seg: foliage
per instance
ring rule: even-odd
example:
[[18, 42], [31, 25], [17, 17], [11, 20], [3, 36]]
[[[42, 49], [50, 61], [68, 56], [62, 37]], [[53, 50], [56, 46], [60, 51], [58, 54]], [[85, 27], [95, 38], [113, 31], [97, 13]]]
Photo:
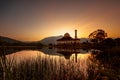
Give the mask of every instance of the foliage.
[[120, 67], [119, 69], [120, 65], [119, 63], [120, 61], [120, 57], [119, 56], [120, 50], [120, 46], [116, 46], [118, 47], [109, 48], [111, 49], [106, 49], [100, 52], [101, 53], [98, 52], [95, 54], [92, 55], [95, 57], [91, 58], [95, 60], [94, 61], [99, 67], [99, 75], [105, 77], [107, 77], [108, 80], [119, 80], [120, 78]]
[[106, 36], [107, 38], [107, 33], [103, 30], [101, 29], [99, 29], [95, 31], [91, 33], [90, 32], [89, 38], [91, 41], [96, 42], [100, 42], [104, 40], [105, 38]]

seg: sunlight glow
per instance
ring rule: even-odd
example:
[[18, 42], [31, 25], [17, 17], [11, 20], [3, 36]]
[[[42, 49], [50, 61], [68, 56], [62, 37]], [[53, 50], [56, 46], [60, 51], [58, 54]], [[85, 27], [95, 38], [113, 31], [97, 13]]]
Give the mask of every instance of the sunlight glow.
[[74, 37], [74, 29], [69, 28], [65, 27], [66, 28], [57, 28], [60, 30], [56, 31], [58, 30], [54, 31], [54, 35], [57, 35], [55, 34], [60, 35], [65, 35], [63, 34], [68, 33], [72, 36], [70, 37]]
[[[84, 54], [77, 54], [77, 62], [80, 67], [79, 68], [81, 72], [83, 72], [85, 77], [89, 76], [88, 75], [87, 71], [89, 67], [91, 64], [91, 62], [89, 58], [91, 55], [90, 53], [86, 53]], [[75, 58], [75, 54], [71, 55]]]

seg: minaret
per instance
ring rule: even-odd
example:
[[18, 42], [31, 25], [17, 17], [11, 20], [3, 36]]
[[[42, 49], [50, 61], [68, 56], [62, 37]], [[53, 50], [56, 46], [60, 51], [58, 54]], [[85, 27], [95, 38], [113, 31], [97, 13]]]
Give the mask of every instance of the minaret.
[[75, 39], [77, 39], [77, 30], [75, 30]]
[[77, 53], [75, 53], [75, 62], [77, 62]]

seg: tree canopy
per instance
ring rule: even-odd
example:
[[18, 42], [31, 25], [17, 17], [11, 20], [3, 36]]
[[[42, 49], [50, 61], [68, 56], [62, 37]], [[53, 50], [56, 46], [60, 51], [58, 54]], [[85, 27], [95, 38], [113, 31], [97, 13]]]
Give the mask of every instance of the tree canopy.
[[89, 38], [92, 42], [96, 41], [94, 42], [100, 42], [104, 40], [107, 36], [107, 34], [104, 30], [100, 29], [99, 29], [95, 31], [94, 30], [91, 34], [90, 32]]

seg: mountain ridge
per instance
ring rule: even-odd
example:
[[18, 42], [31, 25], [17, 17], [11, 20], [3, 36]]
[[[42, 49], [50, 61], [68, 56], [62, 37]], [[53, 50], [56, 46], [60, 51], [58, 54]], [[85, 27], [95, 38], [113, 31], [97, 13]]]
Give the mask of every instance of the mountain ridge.
[[15, 43], [22, 42], [22, 41], [11, 38], [3, 36], [0, 36], [0, 41], [2, 42], [11, 43]]
[[[55, 44], [57, 39], [59, 39], [63, 37], [64, 36], [60, 35], [58, 36], [54, 36], [46, 37], [41, 40], [30, 42], [25, 42], [11, 38], [2, 36], [0, 36], [0, 42], [1, 44], [4, 43], [12, 44], [17, 43], [29, 43], [27, 44], [32, 43], [37, 43], [35, 44], [40, 43], [45, 45], [54, 44]], [[80, 39], [80, 43], [86, 42], [90, 40], [87, 38], [78, 38]]]
[[[48, 37], [44, 38], [41, 40], [39, 42], [45, 45], [54, 44], [56, 44], [56, 40], [62, 38], [64, 36], [50, 36], [52, 37]], [[80, 43], [86, 42], [90, 40], [87, 38], [78, 38], [80, 39]]]
[[55, 44], [56, 40], [63, 37], [62, 35], [58, 36], [53, 36], [44, 38], [41, 40], [37, 42], [39, 42], [46, 45], [53, 44]]

